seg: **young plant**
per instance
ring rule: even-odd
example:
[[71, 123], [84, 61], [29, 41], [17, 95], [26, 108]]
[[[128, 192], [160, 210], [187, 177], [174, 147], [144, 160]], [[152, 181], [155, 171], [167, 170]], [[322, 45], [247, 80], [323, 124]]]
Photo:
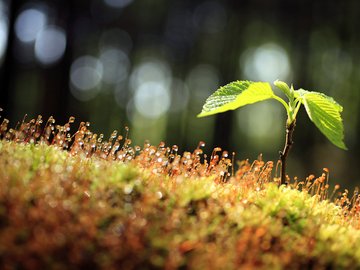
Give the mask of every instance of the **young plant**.
[[287, 102], [273, 92], [269, 83], [265, 82], [238, 81], [232, 82], [220, 88], [207, 99], [198, 117], [202, 117], [236, 109], [243, 106], [270, 99], [275, 99], [283, 105], [287, 112], [285, 145], [283, 151], [280, 151], [281, 171], [281, 184], [286, 184], [286, 160], [293, 143], [293, 134], [296, 123], [296, 117], [301, 105], [303, 104], [310, 119], [315, 125], [333, 144], [342, 149], [347, 150], [344, 141], [344, 129], [341, 116], [343, 108], [332, 98], [322, 93], [304, 90], [305, 89], [294, 90], [292, 85], [290, 88], [285, 82], [277, 80], [273, 84], [284, 93], [288, 100]]

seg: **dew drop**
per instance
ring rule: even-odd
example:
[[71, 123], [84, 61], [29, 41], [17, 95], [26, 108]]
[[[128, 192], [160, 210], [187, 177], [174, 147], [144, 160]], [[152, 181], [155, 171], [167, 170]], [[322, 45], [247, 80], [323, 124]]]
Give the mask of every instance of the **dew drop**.
[[132, 193], [133, 189], [133, 185], [128, 184], [127, 186], [126, 184], [123, 190], [126, 195], [127, 193], [127, 195]]
[[101, 143], [104, 136], [103, 134], [100, 134], [98, 139], [97, 140], [98, 143]]
[[119, 148], [120, 145], [117, 141], [113, 146], [113, 152], [117, 151]]
[[160, 148], [164, 148], [165, 146], [165, 142], [162, 141], [160, 142], [158, 147]]
[[163, 195], [161, 191], [157, 191], [156, 194], [156, 195], [158, 199], [162, 199], [163, 197]]
[[41, 125], [43, 123], [42, 118], [42, 116], [40, 115], [38, 115], [36, 122], [37, 125]]
[[75, 122], [75, 118], [76, 117], [72, 116], [70, 117], [68, 122], [70, 123], [74, 123]]
[[147, 140], [145, 140], [144, 143], [144, 148], [149, 148], [151, 145], [149, 141]]
[[89, 191], [84, 191], [84, 195], [88, 197], [89, 199], [91, 196], [90, 194]]

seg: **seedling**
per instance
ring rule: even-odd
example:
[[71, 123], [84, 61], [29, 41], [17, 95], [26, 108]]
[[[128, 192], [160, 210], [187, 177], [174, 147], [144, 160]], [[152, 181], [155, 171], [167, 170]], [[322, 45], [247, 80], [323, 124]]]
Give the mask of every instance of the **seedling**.
[[274, 99], [281, 103], [285, 108], [287, 113], [286, 128], [286, 136], [284, 150], [280, 151], [281, 171], [281, 184], [286, 184], [286, 160], [293, 143], [293, 134], [296, 123], [296, 117], [301, 105], [303, 104], [310, 119], [315, 125], [333, 144], [342, 149], [347, 150], [344, 141], [344, 129], [341, 116], [343, 108], [332, 98], [322, 93], [302, 89], [294, 90], [293, 86], [290, 87], [284, 82], [277, 80], [273, 84], [282, 91], [288, 99], [288, 103], [273, 92], [269, 83], [265, 82], [238, 81], [232, 82], [220, 88], [211, 95], [206, 101], [198, 117], [202, 117], [224, 112], [229, 110], [233, 110], [246, 105], [270, 99]]

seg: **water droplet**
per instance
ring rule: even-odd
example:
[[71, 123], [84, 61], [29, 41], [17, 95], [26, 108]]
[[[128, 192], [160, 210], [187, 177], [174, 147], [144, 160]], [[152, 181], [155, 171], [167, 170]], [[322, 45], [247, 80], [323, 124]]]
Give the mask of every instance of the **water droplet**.
[[156, 194], [156, 195], [158, 199], [162, 199], [163, 197], [163, 195], [161, 191], [157, 191]]
[[38, 115], [36, 122], [37, 125], [41, 125], [43, 123], [42, 118], [42, 116], [40, 115]]
[[132, 193], [133, 189], [133, 185], [129, 184], [125, 185], [125, 186], [123, 190], [126, 195], [127, 193], [127, 195]]
[[112, 139], [116, 138], [117, 134], [117, 130], [114, 130], [111, 135], [111, 137]]
[[164, 148], [165, 146], [165, 142], [162, 141], [160, 142], [158, 147], [160, 148]]
[[97, 140], [98, 143], [101, 143], [103, 139], [104, 135], [102, 134], [100, 134], [98, 139]]
[[76, 117], [72, 116], [70, 117], [68, 122], [70, 123], [74, 123], [75, 122], [75, 118]]
[[120, 144], [117, 142], [115, 143], [114, 144], [112, 150], [113, 153], [119, 149]]

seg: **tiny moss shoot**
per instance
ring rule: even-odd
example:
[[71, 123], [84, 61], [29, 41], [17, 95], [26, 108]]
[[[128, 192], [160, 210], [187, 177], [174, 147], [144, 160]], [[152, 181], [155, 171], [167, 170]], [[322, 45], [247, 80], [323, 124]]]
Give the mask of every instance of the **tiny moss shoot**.
[[232, 82], [220, 88], [209, 97], [206, 101], [201, 112], [197, 117], [202, 117], [224, 112], [230, 110], [234, 110], [240, 107], [269, 99], [273, 99], [281, 103], [287, 112], [285, 145], [283, 150], [280, 151], [281, 169], [281, 177], [280, 184], [286, 184], [286, 160], [293, 143], [293, 134], [296, 124], [296, 117], [299, 111], [301, 105], [304, 105], [308, 116], [315, 125], [333, 144], [342, 149], [347, 149], [344, 142], [344, 129], [341, 114], [343, 108], [332, 98], [322, 93], [304, 90], [305, 89], [294, 90], [293, 86], [290, 87], [284, 82], [277, 80], [273, 84], [284, 93], [288, 100], [287, 102], [273, 92], [269, 83], [265, 82], [238, 81]]

